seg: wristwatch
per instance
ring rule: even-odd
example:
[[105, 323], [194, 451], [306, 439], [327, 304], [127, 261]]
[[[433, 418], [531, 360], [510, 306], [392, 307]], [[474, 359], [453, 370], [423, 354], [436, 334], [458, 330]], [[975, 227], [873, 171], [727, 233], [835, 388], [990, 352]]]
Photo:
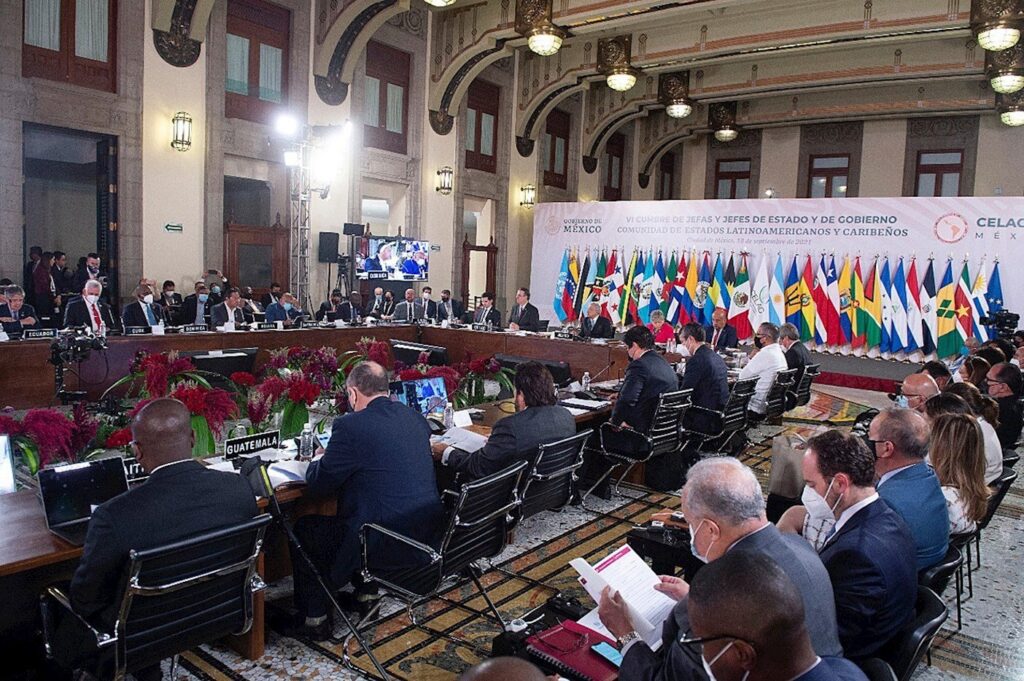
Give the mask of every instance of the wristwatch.
[[641, 640], [642, 638], [635, 630], [631, 630], [617, 639], [619, 645], [619, 649], [622, 650], [632, 642]]

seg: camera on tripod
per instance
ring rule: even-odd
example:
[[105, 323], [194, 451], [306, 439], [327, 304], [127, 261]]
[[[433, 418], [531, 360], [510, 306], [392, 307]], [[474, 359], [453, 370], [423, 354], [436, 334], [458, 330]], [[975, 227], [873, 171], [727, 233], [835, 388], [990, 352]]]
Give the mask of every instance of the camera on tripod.
[[51, 355], [49, 361], [55, 368], [55, 396], [65, 405], [83, 400], [87, 397], [84, 391], [71, 391], [66, 389], [65, 378], [66, 365], [84, 362], [89, 356], [93, 350], [105, 350], [107, 346], [106, 339], [101, 336], [95, 336], [85, 333], [83, 329], [78, 329], [59, 335], [50, 345]]
[[979, 323], [985, 326], [991, 327], [995, 329], [997, 337], [1008, 339], [1013, 337], [1015, 331], [1017, 330], [1020, 319], [1020, 315], [1006, 310], [1001, 310], [980, 318]]

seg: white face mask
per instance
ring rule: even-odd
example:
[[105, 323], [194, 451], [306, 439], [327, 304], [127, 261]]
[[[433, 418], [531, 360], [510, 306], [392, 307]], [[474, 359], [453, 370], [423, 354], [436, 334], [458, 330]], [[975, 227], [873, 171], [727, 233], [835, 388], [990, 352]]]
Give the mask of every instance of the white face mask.
[[91, 304], [95, 305], [98, 300], [99, 296], [94, 294], [90, 294], [85, 296], [85, 299]]
[[683, 344], [679, 344], [676, 349], [679, 354], [684, 358], [689, 358], [691, 355], [690, 351], [687, 345]]
[[710, 552], [711, 546], [713, 546], [714, 540], [709, 544], [706, 555], [700, 554], [696, 546], [695, 538], [700, 528], [706, 519], [702, 519], [696, 528], [691, 531], [690, 546], [691, 554], [705, 564], [709, 562], [708, 556]]
[[907, 396], [903, 395], [898, 395], [895, 399], [894, 403], [896, 407], [901, 408], [909, 408], [909, 400]]
[[815, 490], [806, 485], [801, 496], [802, 502], [808, 514], [812, 519], [821, 520], [826, 519], [831, 520], [835, 519], [834, 511], [838, 506], [842, 498], [841, 494], [833, 505], [829, 505], [826, 499], [831, 490], [835, 480], [834, 477], [828, 487], [824, 496], [818, 494]]
[[152, 304], [154, 300], [154, 298], [152, 294], [148, 294], [143, 297], [143, 301], [147, 304]]
[[[703, 654], [701, 656], [702, 663], [706, 674], [707, 674], [709, 681], [717, 681], [717, 680], [711, 668], [713, 664], [719, 660], [734, 644], [735, 640], [729, 642], [710, 662], [704, 659]], [[742, 678], [742, 681], [746, 681], [750, 673], [748, 670]]]

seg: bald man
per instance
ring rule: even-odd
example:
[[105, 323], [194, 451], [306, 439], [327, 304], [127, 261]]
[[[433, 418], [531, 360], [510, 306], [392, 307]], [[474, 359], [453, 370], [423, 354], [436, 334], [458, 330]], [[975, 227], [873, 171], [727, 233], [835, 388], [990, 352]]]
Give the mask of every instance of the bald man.
[[525, 660], [513, 657], [498, 657], [485, 660], [469, 668], [459, 676], [459, 681], [547, 681], [548, 679], [537, 667]]
[[896, 401], [896, 406], [909, 408], [924, 414], [926, 400], [940, 392], [939, 388], [934, 378], [929, 373], [915, 373], [907, 376], [902, 383], [900, 395]]
[[154, 400], [140, 410], [131, 424], [133, 455], [149, 476], [143, 484], [99, 506], [92, 514], [82, 557], [70, 585], [70, 599], [75, 612], [110, 629], [116, 617], [121, 594], [123, 574], [129, 551], [152, 548], [182, 540], [219, 528], [245, 522], [257, 514], [255, 495], [246, 481], [237, 474], [213, 471], [192, 458], [193, 435], [188, 408], [178, 400], [166, 398]]
[[[805, 621], [803, 604], [800, 592], [781, 567], [765, 555], [751, 552], [733, 552], [698, 572], [694, 579], [687, 604], [691, 630], [683, 642], [702, 654], [704, 667], [720, 681], [762, 681], [784, 679], [795, 681], [866, 681], [867, 677], [854, 663], [837, 656], [820, 657], [815, 653]], [[751, 575], [757, 575], [757, 588], [751, 589]]]

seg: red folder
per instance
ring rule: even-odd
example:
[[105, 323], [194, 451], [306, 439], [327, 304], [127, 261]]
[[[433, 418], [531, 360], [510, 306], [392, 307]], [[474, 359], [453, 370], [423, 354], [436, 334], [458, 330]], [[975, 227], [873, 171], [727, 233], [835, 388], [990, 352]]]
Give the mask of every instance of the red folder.
[[577, 681], [615, 681], [618, 677], [618, 669], [610, 662], [591, 650], [592, 646], [604, 641], [615, 646], [614, 641], [571, 620], [565, 620], [560, 624], [529, 637], [526, 641], [528, 654], [558, 671], [562, 675]]

